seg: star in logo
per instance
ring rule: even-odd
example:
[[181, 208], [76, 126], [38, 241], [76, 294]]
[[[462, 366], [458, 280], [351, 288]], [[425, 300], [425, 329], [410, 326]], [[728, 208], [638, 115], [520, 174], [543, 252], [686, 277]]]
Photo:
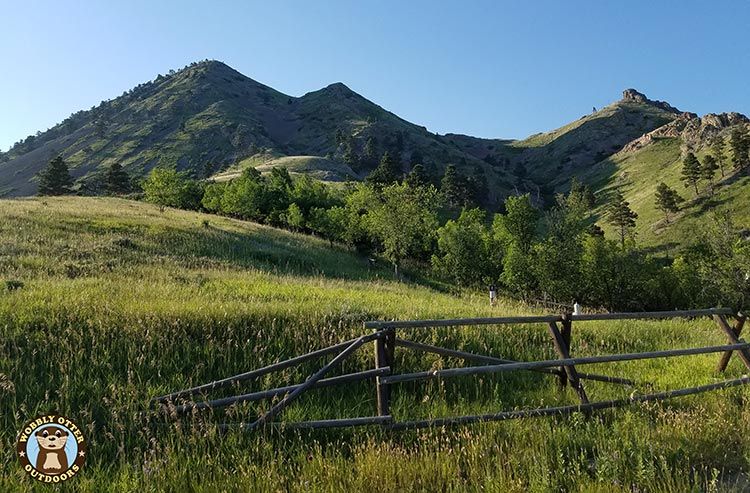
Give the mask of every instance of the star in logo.
[[26, 455], [24, 451], [20, 451], [19, 454], [20, 457], [25, 457]]
[[85, 452], [83, 451], [81, 451], [77, 454], [81, 457], [85, 456]]

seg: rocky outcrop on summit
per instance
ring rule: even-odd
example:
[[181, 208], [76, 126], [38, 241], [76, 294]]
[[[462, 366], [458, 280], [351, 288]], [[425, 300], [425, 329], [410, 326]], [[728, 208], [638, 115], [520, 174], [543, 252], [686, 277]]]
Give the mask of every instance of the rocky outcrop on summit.
[[673, 113], [681, 113], [678, 109], [663, 101], [651, 100], [646, 97], [646, 95], [632, 88], [630, 88], [623, 91], [623, 96], [621, 101], [625, 103], [638, 103], [651, 105]]
[[693, 113], [682, 113], [674, 120], [630, 142], [623, 148], [621, 152], [633, 152], [660, 138], [681, 138], [684, 144], [690, 148], [695, 148], [704, 144], [712, 137], [720, 133], [725, 129], [736, 125], [750, 123], [750, 119], [739, 113], [732, 112], [717, 114], [710, 113], [700, 117]]

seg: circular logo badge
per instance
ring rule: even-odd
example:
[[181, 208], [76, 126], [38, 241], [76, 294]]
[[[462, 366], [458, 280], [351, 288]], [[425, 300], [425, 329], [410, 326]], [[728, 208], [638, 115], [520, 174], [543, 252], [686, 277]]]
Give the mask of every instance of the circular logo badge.
[[26, 424], [19, 434], [17, 444], [17, 453], [22, 466], [31, 477], [43, 483], [57, 483], [65, 481], [78, 474], [84, 463], [86, 456], [86, 443], [81, 430], [75, 423], [63, 416], [55, 414], [48, 414], [37, 417]]

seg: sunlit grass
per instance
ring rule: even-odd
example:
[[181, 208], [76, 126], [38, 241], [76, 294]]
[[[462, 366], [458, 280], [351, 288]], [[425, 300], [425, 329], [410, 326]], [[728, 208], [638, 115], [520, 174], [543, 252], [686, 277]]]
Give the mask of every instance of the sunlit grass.
[[[365, 333], [362, 322], [368, 319], [441, 318], [538, 313], [510, 300], [490, 309], [482, 293], [447, 294], [423, 284], [392, 282], [387, 266], [368, 271], [366, 259], [317, 239], [225, 218], [157, 208], [125, 200], [70, 198], [0, 202], [0, 281], [22, 281], [21, 289], [0, 289], [0, 436], [5, 447], [0, 455], [0, 491], [25, 491], [32, 485], [18, 465], [11, 445], [23, 420], [51, 409], [70, 415], [86, 428], [91, 453], [84, 472], [67, 487], [90, 491], [469, 491], [679, 491], [742, 488], [750, 457], [750, 442], [742, 431], [750, 426], [749, 391], [739, 388], [668, 402], [603, 412], [588, 421], [579, 415], [477, 425], [464, 428], [389, 433], [379, 429], [218, 434], [210, 423], [250, 421], [272, 403], [262, 402], [174, 420], [145, 413], [150, 397], [237, 373]], [[577, 402], [571, 390], [559, 391], [554, 377], [519, 372], [401, 384], [394, 388], [392, 413], [399, 420], [488, 412]], [[574, 324], [573, 354], [586, 355], [726, 343], [710, 320], [595, 322]], [[406, 330], [400, 336], [438, 345], [521, 360], [556, 357], [543, 325]], [[635, 389], [587, 381], [589, 396], [597, 400], [718, 381], [714, 368], [718, 355], [598, 365], [580, 369], [631, 378], [640, 383]], [[287, 421], [375, 414], [374, 385], [366, 382], [307, 393], [280, 418]], [[211, 394], [216, 397], [301, 381], [322, 363], [317, 362]], [[403, 372], [462, 365], [463, 361], [397, 349], [395, 368]], [[341, 372], [365, 370], [374, 365], [370, 344], [342, 365]], [[737, 377], [744, 370], [735, 357], [727, 375]]]

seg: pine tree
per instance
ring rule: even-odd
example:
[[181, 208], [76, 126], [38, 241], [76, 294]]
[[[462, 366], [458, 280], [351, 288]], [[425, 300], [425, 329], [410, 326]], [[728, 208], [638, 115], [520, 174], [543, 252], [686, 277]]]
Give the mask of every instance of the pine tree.
[[577, 206], [586, 211], [588, 211], [594, 207], [596, 199], [595, 195], [590, 186], [579, 181], [577, 177], [574, 176], [571, 180], [570, 190], [566, 200], [571, 205]]
[[719, 167], [713, 155], [710, 154], [705, 157], [701, 167], [701, 178], [707, 181], [709, 190], [712, 196], [713, 194], [713, 184], [714, 176], [716, 171]]
[[110, 167], [107, 172], [105, 185], [108, 193], [115, 195], [128, 193], [131, 187], [130, 178], [119, 163], [115, 162]]
[[688, 152], [683, 160], [682, 175], [681, 179], [685, 182], [685, 186], [688, 187], [692, 186], [694, 188], [696, 196], [698, 195], [698, 190], [697, 185], [701, 177], [701, 164], [692, 152]]
[[679, 209], [679, 205], [683, 200], [676, 191], [664, 183], [662, 182], [656, 187], [655, 202], [657, 207], [664, 212], [666, 222], [669, 223], [669, 213], [676, 213]]
[[441, 185], [440, 190], [443, 198], [449, 206], [459, 207], [466, 203], [467, 195], [467, 189], [465, 180], [459, 173], [455, 165], [451, 164], [446, 166], [444, 175], [441, 181]]
[[39, 186], [38, 195], [50, 195], [50, 196], [67, 194], [71, 192], [70, 188], [72, 184], [72, 180], [67, 165], [61, 156], [56, 156], [39, 175]]
[[409, 173], [406, 177], [406, 183], [410, 186], [414, 188], [415, 187], [425, 186], [429, 183], [429, 179], [426, 172], [425, 167], [421, 164], [416, 164]]
[[744, 133], [743, 129], [738, 126], [733, 129], [730, 139], [730, 147], [732, 151], [732, 160], [734, 168], [738, 170], [742, 170], [748, 167], [748, 151], [750, 148], [750, 138]]
[[711, 140], [710, 144], [711, 154], [714, 158], [719, 167], [722, 178], [725, 176], [725, 172], [724, 168], [725, 162], [725, 141], [721, 135], [715, 135]]
[[630, 209], [629, 204], [624, 198], [622, 194], [618, 191], [611, 201], [607, 211], [607, 218], [608, 222], [619, 230], [622, 248], [625, 244], [625, 239], [629, 231], [636, 226], [635, 220], [639, 217], [635, 212]]
[[472, 202], [476, 205], [480, 206], [486, 203], [489, 193], [489, 188], [487, 178], [483, 167], [476, 164], [473, 175], [468, 180], [468, 186], [470, 193]]
[[398, 181], [401, 177], [401, 171], [389, 153], [386, 151], [383, 155], [379, 164], [375, 170], [373, 170], [367, 178], [367, 181], [374, 184], [389, 184]]

